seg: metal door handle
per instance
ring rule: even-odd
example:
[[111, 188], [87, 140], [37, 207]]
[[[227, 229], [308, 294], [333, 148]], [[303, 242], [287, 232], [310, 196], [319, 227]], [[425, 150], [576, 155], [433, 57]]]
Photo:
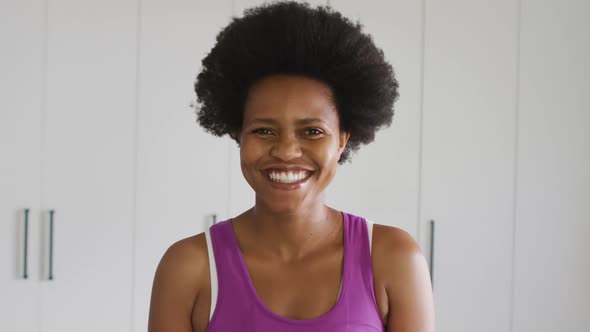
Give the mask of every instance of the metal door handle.
[[435, 222], [434, 220], [430, 220], [430, 259], [429, 263], [431, 283], [432, 285], [432, 289], [434, 289], [434, 281], [433, 277], [434, 275], [434, 250], [435, 230]]
[[49, 273], [48, 280], [52, 280], [54, 279], [53, 272], [53, 239], [54, 219], [54, 210], [50, 210], [50, 227], [49, 232], [50, 230], [49, 247]]
[[24, 249], [23, 270], [23, 279], [27, 279], [28, 277], [28, 236], [29, 214], [29, 210], [27, 207], [24, 211]]

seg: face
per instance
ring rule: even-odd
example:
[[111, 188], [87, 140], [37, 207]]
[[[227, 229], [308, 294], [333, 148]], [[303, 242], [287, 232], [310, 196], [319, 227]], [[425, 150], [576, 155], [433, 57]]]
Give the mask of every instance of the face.
[[322, 199], [322, 193], [334, 177], [338, 164], [339, 158], [345, 147], [350, 133], [340, 131], [339, 117], [334, 105], [330, 88], [321, 82], [298, 76], [277, 75], [269, 77], [257, 83], [250, 91], [245, 105], [242, 129], [239, 134], [240, 144], [241, 168], [246, 180], [256, 193], [256, 203], [264, 205], [278, 212], [295, 211], [300, 208], [312, 206]]

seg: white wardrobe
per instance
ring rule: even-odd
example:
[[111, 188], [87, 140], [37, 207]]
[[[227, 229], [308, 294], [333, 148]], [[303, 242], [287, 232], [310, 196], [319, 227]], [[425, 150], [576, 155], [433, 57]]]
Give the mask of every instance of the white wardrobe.
[[[590, 111], [586, 101], [590, 87], [590, 2], [570, 0], [422, 1], [410, 0], [312, 0], [313, 5], [329, 4], [354, 20], [359, 19], [394, 66], [401, 88], [392, 127], [379, 133], [374, 143], [361, 149], [350, 164], [342, 165], [327, 195], [331, 205], [379, 223], [400, 227], [415, 237], [432, 267], [437, 332], [515, 332], [586, 331], [590, 323], [590, 246], [586, 240], [590, 232]], [[33, 332], [115, 331], [146, 332], [152, 281], [158, 261], [170, 244], [203, 231], [211, 222], [234, 216], [253, 205], [254, 194], [240, 175], [238, 147], [232, 140], [206, 134], [195, 122], [193, 84], [203, 58], [228, 20], [259, 0], [50, 0], [0, 0], [0, 237], [0, 331]]]
[[[124, 0], [110, 1], [2, 1], [0, 15], [2, 42], [0, 65], [2, 76], [0, 123], [0, 146], [2, 165], [0, 192], [1, 238], [2, 248], [0, 256], [0, 331], [129, 331], [132, 312], [135, 158], [137, 31], [137, 2]], [[28, 212], [28, 232], [25, 232], [25, 208]]]

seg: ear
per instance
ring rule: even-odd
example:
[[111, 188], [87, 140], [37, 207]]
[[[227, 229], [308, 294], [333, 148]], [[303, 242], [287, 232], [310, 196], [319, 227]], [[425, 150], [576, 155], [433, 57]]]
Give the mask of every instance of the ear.
[[339, 142], [339, 153], [341, 154], [343, 152], [350, 137], [350, 132], [341, 131], [340, 133]]

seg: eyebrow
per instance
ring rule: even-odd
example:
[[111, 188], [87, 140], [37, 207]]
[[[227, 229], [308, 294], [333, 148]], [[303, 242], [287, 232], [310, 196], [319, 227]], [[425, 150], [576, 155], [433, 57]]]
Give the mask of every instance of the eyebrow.
[[[312, 124], [313, 123], [318, 122], [322, 123], [327, 124], [324, 120], [317, 118], [304, 118], [296, 121], [297, 124], [302, 125]], [[277, 122], [276, 120], [269, 118], [256, 118], [252, 120], [252, 123], [261, 122], [261, 123], [276, 124]]]

